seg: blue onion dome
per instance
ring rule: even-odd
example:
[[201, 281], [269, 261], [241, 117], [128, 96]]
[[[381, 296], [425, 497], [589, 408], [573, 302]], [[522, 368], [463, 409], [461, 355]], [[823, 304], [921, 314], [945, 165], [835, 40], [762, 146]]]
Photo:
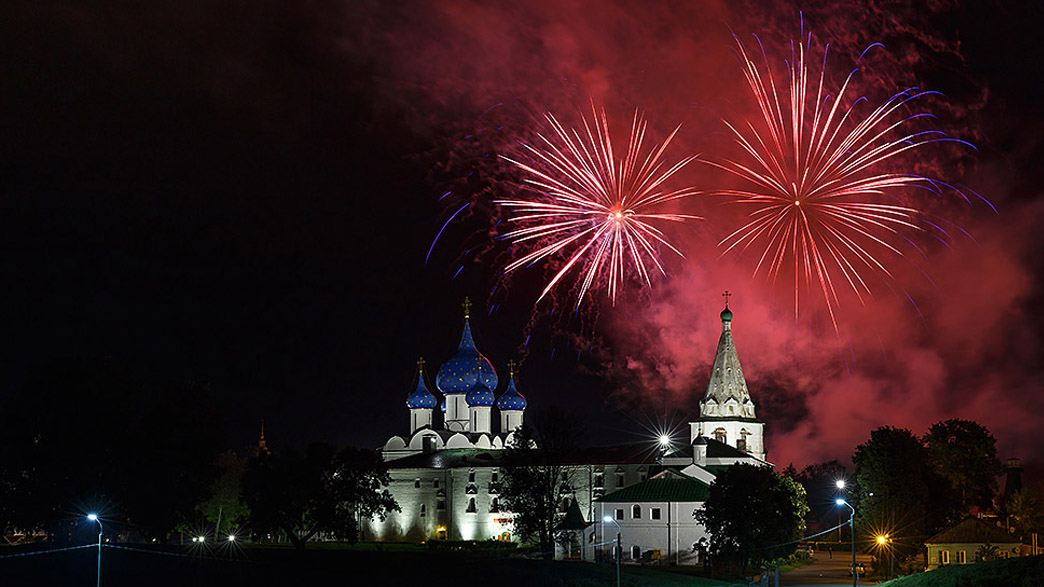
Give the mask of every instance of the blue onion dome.
[[437, 398], [428, 390], [424, 381], [424, 374], [423, 370], [424, 360], [422, 358], [418, 360], [418, 381], [416, 390], [407, 397], [406, 403], [407, 407], [411, 409], [422, 408], [431, 409], [435, 408], [438, 402]]
[[495, 389], [499, 381], [490, 361], [477, 350], [471, 334], [469, 319], [470, 302], [465, 298], [465, 319], [464, 328], [457, 352], [440, 367], [436, 379], [436, 386], [443, 394], [459, 394], [466, 393], [477, 383], [482, 383], [487, 389]]
[[514, 364], [509, 367], [510, 372], [509, 381], [507, 388], [497, 401], [496, 405], [499, 411], [516, 410], [520, 411], [526, 409], [526, 399], [516, 390], [514, 375]]
[[493, 405], [495, 401], [495, 397], [492, 391], [482, 383], [478, 382], [466, 394], [465, 399], [469, 407], [488, 407]]

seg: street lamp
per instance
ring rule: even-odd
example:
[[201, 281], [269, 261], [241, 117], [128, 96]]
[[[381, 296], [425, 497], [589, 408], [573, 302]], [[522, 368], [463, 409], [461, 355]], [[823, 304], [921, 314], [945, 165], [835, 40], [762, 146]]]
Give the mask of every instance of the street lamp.
[[844, 490], [846, 486], [846, 483], [844, 479], [838, 479], [835, 484], [838, 490]]
[[99, 525], [98, 544], [97, 573], [97, 581], [96, 583], [97, 587], [101, 587], [101, 567], [102, 545], [103, 526], [102, 522], [96, 513], [88, 513], [87, 519], [98, 524]]
[[622, 529], [616, 520], [610, 516], [604, 516], [603, 521], [607, 523], [611, 522], [617, 526], [616, 545], [614, 555], [616, 559], [617, 575], [617, 587], [620, 587], [621, 579], [620, 564], [621, 566], [621, 533]]
[[845, 500], [839, 497], [836, 501], [836, 505], [844, 505], [850, 508], [851, 512], [849, 522], [851, 534], [852, 564], [853, 587], [856, 587], [858, 583], [858, 571], [856, 566], [855, 549], [855, 536], [854, 521], [855, 509]]
[[876, 539], [879, 546], [886, 549], [886, 544], [890, 555], [890, 579], [894, 577], [894, 549], [888, 544], [892, 542], [888, 534], [882, 535], [884, 536], [879, 535]]

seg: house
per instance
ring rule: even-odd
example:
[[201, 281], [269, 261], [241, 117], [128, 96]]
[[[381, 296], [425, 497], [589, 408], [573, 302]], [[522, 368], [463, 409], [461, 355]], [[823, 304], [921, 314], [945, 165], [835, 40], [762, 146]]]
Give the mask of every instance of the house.
[[978, 518], [969, 517], [957, 524], [936, 534], [926, 541], [928, 556], [927, 570], [933, 570], [942, 566], [953, 564], [969, 564], [975, 562], [979, 553], [988, 546], [997, 549], [996, 555], [1002, 558], [1006, 558], [1019, 555], [1022, 544], [1018, 537], [993, 524]]
[[[597, 520], [602, 521], [588, 531], [588, 542], [598, 545], [589, 552], [590, 560], [611, 560], [618, 523], [621, 543], [622, 560], [633, 563], [658, 561], [676, 564], [698, 564], [698, 545], [702, 539], [708, 539], [706, 528], [695, 520], [694, 513], [702, 508], [709, 494], [709, 483], [673, 469], [667, 469], [644, 481], [607, 494], [596, 502]], [[607, 517], [617, 522], [606, 522]]]

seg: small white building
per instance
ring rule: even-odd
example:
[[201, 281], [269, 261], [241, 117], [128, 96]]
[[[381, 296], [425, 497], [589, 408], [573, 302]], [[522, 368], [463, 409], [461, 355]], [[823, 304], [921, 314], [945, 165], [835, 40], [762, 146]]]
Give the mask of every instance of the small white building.
[[702, 508], [709, 494], [709, 484], [699, 479], [668, 469], [657, 474], [645, 481], [608, 494], [596, 502], [599, 523], [588, 532], [588, 540], [599, 545], [592, 551], [592, 560], [612, 560], [617, 524], [604, 521], [605, 517], [613, 518], [619, 526], [623, 562], [659, 562], [665, 564], [698, 564], [697, 547], [701, 539], [707, 538], [706, 529], [695, 520], [694, 514]]
[[933, 570], [942, 566], [970, 564], [976, 562], [976, 552], [988, 545], [998, 548], [996, 554], [1002, 558], [1019, 556], [1023, 542], [1015, 535], [994, 524], [978, 518], [970, 517], [957, 524], [936, 534], [926, 541], [928, 561], [927, 570]]

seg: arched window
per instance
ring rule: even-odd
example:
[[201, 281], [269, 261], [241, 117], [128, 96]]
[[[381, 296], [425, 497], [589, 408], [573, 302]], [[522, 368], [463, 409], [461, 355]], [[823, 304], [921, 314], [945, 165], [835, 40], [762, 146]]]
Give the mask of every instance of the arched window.
[[635, 519], [641, 519], [641, 506], [636, 504], [632, 506], [632, 518]]
[[469, 500], [466, 512], [469, 513], [476, 513], [477, 511], [475, 498], [471, 497], [473, 498], [469, 498]]
[[737, 448], [740, 450], [747, 451], [747, 438], [751, 433], [745, 429], [741, 429], [739, 439], [737, 439]]
[[419, 488], [420, 486], [420, 479], [418, 478], [419, 479], [415, 479], [415, 488]]
[[718, 427], [713, 433], [715, 440], [719, 442], [726, 443], [727, 441], [727, 434], [725, 429]]
[[491, 512], [495, 513], [500, 511], [499, 500], [498, 498], [493, 498], [491, 502], [490, 511]]
[[631, 558], [636, 561], [641, 559], [641, 548], [635, 544], [631, 549]]
[[420, 517], [425, 517], [426, 515], [426, 506], [425, 504], [421, 504], [420, 511]]

